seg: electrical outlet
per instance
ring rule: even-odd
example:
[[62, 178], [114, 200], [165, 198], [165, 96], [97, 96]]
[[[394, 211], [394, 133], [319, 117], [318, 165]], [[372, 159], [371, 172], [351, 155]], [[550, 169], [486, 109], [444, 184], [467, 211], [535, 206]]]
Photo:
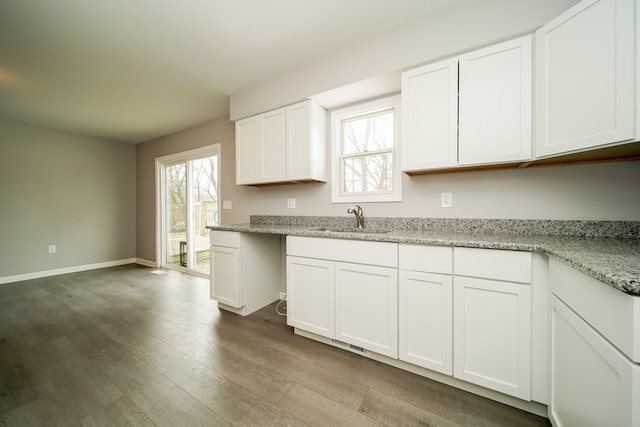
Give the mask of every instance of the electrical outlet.
[[232, 201], [230, 200], [223, 200], [223, 209], [232, 209]]
[[48, 252], [49, 254], [53, 254], [57, 252], [57, 248], [56, 245], [49, 245], [48, 248]]
[[287, 208], [296, 208], [296, 199], [294, 198], [292, 199], [287, 199]]
[[452, 207], [452, 194], [451, 192], [447, 192], [445, 193], [441, 193], [441, 207], [445, 208], [449, 208]]

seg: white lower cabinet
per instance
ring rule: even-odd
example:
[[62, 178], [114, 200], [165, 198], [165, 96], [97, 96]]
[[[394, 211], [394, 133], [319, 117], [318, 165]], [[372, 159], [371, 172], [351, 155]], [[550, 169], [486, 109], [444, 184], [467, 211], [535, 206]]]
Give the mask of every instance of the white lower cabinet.
[[240, 285], [240, 278], [239, 261], [240, 257], [238, 248], [211, 245], [212, 281], [210, 291], [210, 297], [218, 302], [234, 308], [239, 308], [244, 305]]
[[531, 400], [531, 277], [532, 273], [531, 252], [501, 251], [482, 249], [454, 248], [454, 328], [454, 377], [525, 400]]
[[336, 279], [335, 284], [336, 292], [336, 339], [393, 358], [397, 357], [397, 269], [393, 268], [337, 262], [335, 266]]
[[287, 322], [290, 326], [363, 349], [394, 358], [397, 357], [397, 244], [390, 243], [288, 236], [287, 241], [287, 291], [288, 307]]
[[416, 271], [399, 270], [399, 359], [432, 370], [448, 375], [452, 375], [452, 357], [453, 353], [452, 332], [452, 317], [453, 313], [452, 296], [452, 275], [435, 274]]
[[452, 249], [445, 247], [435, 247], [419, 245], [409, 245], [401, 244], [399, 250], [399, 359], [435, 371], [452, 376], [453, 350], [453, 332], [452, 328], [453, 314], [452, 269]]
[[[352, 350], [364, 350], [377, 354], [376, 358], [410, 370], [423, 368], [453, 377], [456, 385], [465, 387], [463, 381], [527, 401], [532, 401], [532, 375], [547, 376], [546, 365], [532, 355], [532, 341], [539, 343], [546, 340], [546, 335], [538, 337], [533, 335], [532, 284], [539, 271], [530, 252], [483, 249], [440, 247], [407, 244], [287, 236], [287, 266], [288, 324], [307, 336], [326, 342], [322, 337], [329, 339], [335, 345], [348, 344]], [[545, 399], [538, 398], [536, 402], [545, 403]], [[546, 328], [541, 324], [536, 330]]]
[[625, 294], [556, 260], [550, 260], [549, 273], [551, 296], [551, 395], [548, 415], [553, 425], [557, 427], [564, 426], [640, 426], [640, 315], [640, 299], [636, 296]]
[[465, 277], [454, 277], [454, 377], [470, 382], [526, 400], [530, 400], [531, 332], [531, 298], [529, 285]]
[[551, 403], [549, 413], [552, 422], [556, 427], [565, 426], [597, 427], [602, 426], [640, 426], [640, 365], [634, 364], [560, 300], [552, 295], [552, 344]]
[[248, 233], [212, 230], [210, 238], [211, 263], [210, 299], [218, 301], [220, 308], [245, 316], [279, 299], [280, 282], [281, 278], [280, 267], [280, 239], [279, 235]]
[[334, 262], [330, 261], [292, 256], [287, 256], [287, 324], [331, 339], [335, 338], [334, 279]]

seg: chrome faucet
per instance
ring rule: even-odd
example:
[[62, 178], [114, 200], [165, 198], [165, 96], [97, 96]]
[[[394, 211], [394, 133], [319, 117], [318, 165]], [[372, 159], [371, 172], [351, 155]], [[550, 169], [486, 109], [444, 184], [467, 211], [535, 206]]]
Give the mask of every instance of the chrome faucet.
[[355, 207], [348, 207], [347, 213], [355, 214], [357, 227], [359, 229], [363, 229], [364, 227], [364, 217], [363, 210], [359, 205], [355, 205]]

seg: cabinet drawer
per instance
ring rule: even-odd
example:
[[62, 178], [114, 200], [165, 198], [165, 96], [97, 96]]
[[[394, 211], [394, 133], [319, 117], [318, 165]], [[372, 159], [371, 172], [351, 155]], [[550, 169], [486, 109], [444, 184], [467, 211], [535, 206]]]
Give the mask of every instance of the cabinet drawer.
[[217, 230], [212, 230], [211, 232], [210, 241], [212, 245], [228, 247], [236, 248], [240, 248], [240, 233], [238, 232], [223, 231]]
[[287, 237], [287, 238], [287, 255], [293, 255], [302, 257], [331, 260], [361, 264], [375, 265], [387, 267], [398, 267], [397, 243], [350, 240], [323, 238], [315, 238], [292, 236]]
[[439, 247], [419, 245], [401, 245], [399, 247], [399, 269], [444, 274], [452, 274], [453, 268], [452, 264], [453, 260], [452, 251], [452, 247]]
[[532, 269], [531, 252], [512, 251], [489, 249], [463, 248], [454, 248], [454, 274], [457, 275], [508, 281], [523, 283], [531, 283]]

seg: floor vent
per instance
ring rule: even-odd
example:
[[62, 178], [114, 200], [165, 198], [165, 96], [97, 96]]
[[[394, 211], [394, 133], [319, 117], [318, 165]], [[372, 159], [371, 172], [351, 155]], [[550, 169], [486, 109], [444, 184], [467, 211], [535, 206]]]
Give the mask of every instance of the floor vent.
[[350, 344], [348, 344], [349, 349], [350, 349], [363, 353], [364, 353], [367, 351], [362, 347], [357, 346]]
[[334, 339], [332, 339], [332, 343], [333, 343], [346, 348], [347, 349], [365, 354], [368, 352], [365, 348], [351, 344]]

